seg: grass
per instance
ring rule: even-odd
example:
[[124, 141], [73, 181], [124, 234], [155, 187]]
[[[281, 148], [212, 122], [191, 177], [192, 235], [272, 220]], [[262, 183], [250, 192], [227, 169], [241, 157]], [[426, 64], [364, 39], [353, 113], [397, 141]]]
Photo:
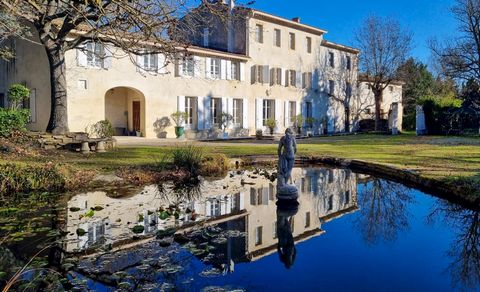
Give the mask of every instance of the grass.
[[[417, 137], [411, 133], [397, 136], [367, 135], [337, 136], [307, 139], [298, 141], [298, 155], [317, 156], [325, 155], [351, 159], [356, 159], [396, 166], [405, 169], [416, 170], [423, 176], [448, 181], [459, 179], [480, 181], [480, 137], [449, 137], [439, 136]], [[32, 158], [26, 157], [15, 158], [16, 162], [29, 164], [44, 163], [48, 161], [67, 164], [71, 166], [86, 170], [93, 169], [106, 172], [115, 170], [124, 166], [135, 166], [152, 165], [161, 157], [167, 154], [171, 154], [174, 149], [173, 145], [161, 147], [120, 147], [110, 152], [83, 156], [76, 153], [64, 152], [60, 155], [45, 156]], [[208, 154], [222, 153], [229, 157], [243, 157], [247, 155], [275, 155], [277, 150], [276, 142], [258, 142], [248, 140], [228, 143], [222, 142], [214, 142], [207, 144]]]

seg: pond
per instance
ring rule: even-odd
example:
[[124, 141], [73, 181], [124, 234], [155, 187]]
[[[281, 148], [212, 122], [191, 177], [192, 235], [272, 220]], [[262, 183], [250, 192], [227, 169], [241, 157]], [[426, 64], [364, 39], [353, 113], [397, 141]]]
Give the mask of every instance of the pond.
[[396, 183], [343, 169], [316, 167], [295, 167], [292, 174], [293, 181], [300, 191], [298, 204], [276, 205], [274, 171], [264, 170], [233, 171], [221, 180], [146, 186], [140, 189], [115, 189], [70, 195], [32, 194], [12, 202], [2, 202], [0, 209], [0, 288], [30, 260], [11, 289], [26, 290], [50, 290], [61, 288], [76, 290], [174, 291], [294, 291], [301, 290], [354, 291], [431, 291], [476, 290], [480, 288], [480, 219], [478, 210], [470, 210]]

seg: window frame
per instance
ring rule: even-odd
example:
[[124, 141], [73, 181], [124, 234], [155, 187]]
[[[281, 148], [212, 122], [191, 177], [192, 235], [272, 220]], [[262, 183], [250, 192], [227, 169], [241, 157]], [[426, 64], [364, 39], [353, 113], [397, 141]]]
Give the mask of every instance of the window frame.
[[234, 80], [240, 80], [240, 62], [236, 61], [231, 61], [230, 69], [231, 79]]
[[329, 94], [333, 96], [335, 95], [335, 81], [333, 80], [329, 80]]
[[221, 59], [219, 58], [210, 58], [209, 70], [210, 74], [210, 78], [215, 79], [221, 79]]
[[296, 39], [295, 33], [291, 32], [289, 32], [289, 49], [294, 50], [296, 49], [296, 43], [295, 45]]
[[352, 66], [351, 65], [351, 58], [350, 56], [346, 56], [346, 68], [349, 72], [350, 71]]
[[335, 56], [334, 52], [330, 51], [328, 53], [329, 58], [328, 56], [328, 59], [329, 65], [331, 68], [335, 68]]
[[[106, 55], [105, 47], [102, 43], [96, 42], [87, 42], [85, 46], [86, 50], [85, 55], [86, 53], [87, 61], [87, 66], [93, 68], [104, 68]], [[98, 48], [98, 53], [97, 51]]]
[[239, 127], [237, 128], [243, 127], [243, 99], [234, 98], [233, 101], [233, 107], [232, 111], [233, 115], [233, 120], [232, 120], [234, 127]]
[[[152, 72], [157, 72], [158, 70], [158, 55], [156, 54], [149, 53], [143, 55], [143, 62], [142, 66], [145, 71]], [[152, 63], [153, 60], [153, 65]]]
[[195, 59], [191, 56], [187, 56], [189, 57], [185, 57], [182, 61], [182, 76], [194, 77], [195, 73]]
[[312, 52], [312, 38], [308, 36], [306, 38], [306, 45], [307, 53], [311, 54]]
[[265, 126], [266, 126], [266, 122], [268, 119], [275, 118], [275, 100], [273, 99], [263, 99], [262, 106], [262, 125]]
[[258, 43], [263, 44], [264, 40], [263, 36], [264, 28], [262, 24], [256, 24], [255, 29], [255, 41]]
[[281, 46], [281, 30], [276, 28], [274, 30], [274, 46], [280, 48]]

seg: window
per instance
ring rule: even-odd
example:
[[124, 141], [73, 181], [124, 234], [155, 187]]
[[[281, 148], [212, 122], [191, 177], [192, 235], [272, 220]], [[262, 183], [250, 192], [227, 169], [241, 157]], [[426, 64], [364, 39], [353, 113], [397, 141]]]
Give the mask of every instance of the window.
[[277, 221], [275, 221], [274, 223], [273, 221], [273, 226], [272, 231], [273, 229], [273, 239], [276, 239], [277, 237]]
[[281, 68], [272, 68], [271, 71], [270, 76], [271, 74], [271, 85], [281, 85], [282, 77], [282, 72]]
[[290, 86], [295, 87], [296, 85], [296, 71], [294, 70], [289, 70], [287, 71], [288, 75], [288, 79], [287, 86]]
[[332, 195], [328, 197], [327, 208], [328, 212], [329, 211], [333, 210], [333, 195]]
[[310, 226], [310, 212], [306, 212], [305, 219], [305, 228], [311, 227]]
[[327, 53], [329, 54], [329, 66], [333, 68], [335, 67], [334, 58], [335, 60], [334, 53], [332, 52]]
[[347, 82], [346, 85], [345, 92], [347, 100], [349, 100], [351, 98], [352, 94], [352, 88], [351, 83]]
[[241, 99], [234, 99], [233, 102], [233, 122], [234, 126], [238, 127], [242, 127], [243, 121], [243, 100]]
[[346, 68], [347, 70], [351, 70], [351, 58], [352, 57], [348, 56], [346, 58]]
[[392, 92], [393, 92], [393, 88], [394, 90], [393, 86], [389, 86], [389, 91]]
[[260, 226], [255, 229], [255, 245], [259, 245], [262, 244], [262, 238], [263, 228], [264, 227]]
[[274, 118], [275, 108], [275, 100], [265, 99], [263, 101], [263, 126], [266, 126], [266, 122], [268, 119], [272, 119]]
[[305, 72], [307, 73], [303, 73], [302, 84], [303, 88], [311, 88], [312, 82], [312, 73], [310, 72]]
[[312, 41], [311, 37], [306, 37], [306, 45], [307, 53], [311, 53], [312, 51]]
[[79, 89], [87, 89], [87, 80], [82, 79], [78, 80], [78, 81], [77, 85]]
[[87, 65], [89, 66], [101, 68], [104, 66], [105, 50], [103, 44], [99, 43], [90, 42], [86, 44]]
[[197, 101], [196, 97], [186, 97], [185, 100], [185, 111], [187, 115], [187, 118], [185, 122], [186, 127], [191, 129], [195, 127], [196, 121], [196, 115]]
[[296, 120], [297, 111], [296, 110], [296, 104], [298, 104], [294, 101], [290, 101], [289, 104], [289, 114], [291, 123], [294, 124]]
[[158, 69], [158, 55], [156, 54], [146, 54], [144, 55], [143, 56], [143, 61], [142, 66], [144, 70], [149, 71], [155, 71], [155, 73]]
[[6, 107], [5, 100], [5, 95], [4, 93], [0, 93], [0, 108], [4, 108]]
[[281, 33], [280, 29], [274, 29], [274, 45], [277, 47], [281, 47]]
[[212, 123], [215, 125], [219, 125], [221, 124], [222, 106], [222, 99], [220, 98], [212, 98], [211, 101], [211, 111]]
[[257, 24], [256, 26], [255, 35], [255, 39], [257, 43], [263, 43], [263, 25]]
[[212, 200], [209, 201], [209, 202], [211, 205], [210, 214], [207, 215], [214, 216], [219, 216], [221, 215], [220, 206], [220, 202], [218, 200], [214, 199]]
[[193, 57], [187, 57], [183, 60], [182, 73], [185, 76], [194, 76], [195, 70], [195, 62]]
[[344, 198], [345, 205], [348, 205], [350, 202], [350, 191], [346, 191], [345, 194], [345, 200]]
[[[268, 83], [269, 81], [268, 71], [268, 66], [256, 65], [254, 66], [252, 66], [252, 72], [251, 70], [252, 78], [252, 84], [257, 83]], [[265, 74], [266, 72], [267, 76], [265, 76]]]
[[221, 74], [220, 71], [220, 59], [216, 58], [212, 58], [211, 57], [209, 66], [210, 72], [210, 77], [214, 79], [220, 79]]
[[239, 62], [233, 62], [232, 60], [231, 65], [231, 79], [234, 80], [240, 80], [240, 66]]
[[329, 93], [330, 95], [334, 95], [335, 93], [335, 81], [331, 80], [329, 80]]
[[289, 33], [289, 47], [290, 49], [295, 50], [295, 34], [293, 33]]

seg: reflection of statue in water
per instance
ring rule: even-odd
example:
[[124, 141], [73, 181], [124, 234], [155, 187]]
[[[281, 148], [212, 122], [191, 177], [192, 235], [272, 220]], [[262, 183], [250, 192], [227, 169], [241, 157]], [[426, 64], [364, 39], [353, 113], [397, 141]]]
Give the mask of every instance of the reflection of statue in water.
[[298, 202], [287, 201], [287, 203], [280, 201], [277, 204], [277, 227], [278, 244], [277, 249], [279, 256], [280, 260], [285, 266], [288, 270], [293, 265], [296, 257], [296, 249], [294, 245], [294, 241], [292, 231], [292, 227], [293, 219], [294, 215], [298, 212]]
[[289, 127], [285, 132], [285, 136], [281, 138], [279, 143], [278, 150], [279, 161], [278, 164], [277, 187], [277, 199], [288, 199], [292, 200], [298, 198], [298, 192], [297, 188], [293, 185], [288, 184], [289, 180], [291, 180], [291, 175], [295, 160], [295, 155], [297, 150], [296, 141], [292, 131]]

